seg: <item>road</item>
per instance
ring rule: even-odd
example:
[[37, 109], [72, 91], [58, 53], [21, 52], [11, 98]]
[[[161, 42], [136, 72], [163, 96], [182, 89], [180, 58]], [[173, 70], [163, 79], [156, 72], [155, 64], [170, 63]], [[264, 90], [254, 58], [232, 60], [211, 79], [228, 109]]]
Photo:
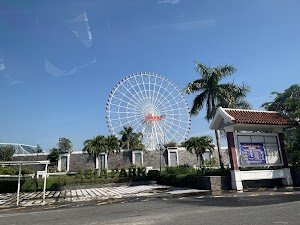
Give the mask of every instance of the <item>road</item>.
[[32, 208], [19, 208], [3, 210], [0, 211], [0, 225], [12, 225], [16, 224], [25, 225], [36, 225], [41, 224], [46, 225], [71, 224], [75, 225], [110, 224], [120, 225], [147, 224], [178, 224], [182, 225], [187, 224], [203, 224], [207, 225], [211, 224], [250, 225], [263, 224], [265, 225], [290, 224], [300, 225], [300, 194], [273, 194], [275, 195], [255, 196], [221, 197], [197, 196], [185, 196], [167, 197], [169, 196], [118, 199], [102, 202], [94, 201], [86, 203], [73, 203], [61, 205], [43, 206]]

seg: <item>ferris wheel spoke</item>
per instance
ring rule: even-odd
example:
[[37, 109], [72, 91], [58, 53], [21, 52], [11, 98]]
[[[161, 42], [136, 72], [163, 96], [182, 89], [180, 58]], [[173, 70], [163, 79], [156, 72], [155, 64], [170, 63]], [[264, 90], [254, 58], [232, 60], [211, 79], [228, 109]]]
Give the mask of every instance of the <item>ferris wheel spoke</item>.
[[[136, 100], [138, 105], [140, 102], [140, 100], [144, 98], [142, 91], [140, 88], [139, 84], [136, 84], [132, 83], [130, 79], [128, 81], [132, 87], [133, 91], [132, 97], [133, 96]], [[139, 91], [136, 90], [136, 86], [138, 87]]]
[[[117, 107], [118, 110], [117, 111], [119, 112], [121, 107], [121, 109], [127, 109], [125, 110], [130, 109], [134, 110], [132, 111], [135, 112], [139, 112], [139, 109], [138, 108], [134, 108], [136, 109], [135, 111], [133, 108], [129, 108], [127, 105], [126, 107], [122, 105], [119, 105], [111, 103], [111, 106], [113, 106]], [[114, 110], [111, 110], [112, 113]]]
[[[122, 117], [120, 116], [119, 118], [115, 118], [111, 119], [112, 121], [115, 120], [126, 119], [137, 118], [137, 116], [130, 116]], [[144, 118], [140, 116], [140, 119], [142, 119]]]
[[[181, 134], [177, 131], [179, 130], [174, 129], [174, 123], [170, 122], [169, 121], [167, 125], [167, 123], [166, 124], [168, 127], [169, 129], [168, 130], [170, 133], [170, 129], [176, 133]], [[176, 127], [178, 127], [177, 125]], [[170, 125], [170, 123], [171, 123], [171, 124]]]
[[[137, 101], [134, 102], [139, 102], [139, 99], [135, 96], [140, 94], [138, 92], [137, 93], [133, 86], [131, 87], [133, 88], [129, 89], [125, 86], [123, 87], [128, 91], [126, 92], [132, 95], [130, 96], [128, 96], [124, 93], [122, 93], [123, 95], [127, 97], [130, 101], [133, 101], [132, 97], [133, 98]], [[131, 85], [130, 81], [128, 81], [130, 84]], [[130, 90], [133, 89], [133, 91]]]
[[[158, 107], [162, 107], [160, 106], [165, 105], [170, 102], [174, 101], [175, 98], [176, 100], [179, 95], [180, 97], [180, 94], [179, 94], [176, 96], [172, 96], [172, 95], [171, 91], [170, 93], [169, 91], [168, 95], [163, 98], [157, 106]], [[171, 96], [173, 97], [171, 99], [170, 96]]]
[[141, 77], [143, 88], [145, 95], [145, 99], [148, 100], [149, 100], [149, 96], [147, 94], [147, 89], [145, 85], [145, 82], [144, 77], [146, 77], [141, 75]]
[[134, 75], [133, 75], [135, 83], [137, 84], [137, 88], [138, 87], [140, 92], [143, 97], [140, 99], [145, 99], [146, 97], [143, 92], [143, 91], [140, 86], [141, 83], [144, 83], [142, 82], [140, 82], [136, 79], [140, 77], [137, 77], [140, 75], [138, 74]]
[[[186, 107], [184, 108], [178, 106], [178, 104], [174, 103], [174, 104], [167, 106], [161, 109], [160, 111], [163, 112], [163, 113], [168, 115], [171, 112], [183, 112], [188, 113], [188, 111]], [[176, 107], [175, 109], [173, 108]]]
[[[170, 85], [170, 83], [168, 82], [166, 87], [161, 86], [164, 84], [162, 84], [160, 85], [159, 90], [158, 94], [159, 93], [161, 93], [159, 97], [160, 98], [156, 98], [156, 102], [155, 100], [154, 105], [157, 105], [157, 102], [161, 102], [161, 97], [162, 99], [164, 95], [167, 91], [167, 89]], [[160, 90], [163, 90], [162, 93]]]
[[[126, 102], [123, 100], [116, 97], [116, 99], [123, 103], [125, 103], [125, 104], [128, 108], [128, 104], [129, 105], [135, 108], [135, 109], [139, 109], [140, 108], [136, 105], [134, 105], [130, 103]], [[114, 103], [110, 103], [113, 105], [118, 106], [118, 105]], [[121, 107], [120, 103], [119, 106]], [[124, 107], [126, 106], [121, 106]]]

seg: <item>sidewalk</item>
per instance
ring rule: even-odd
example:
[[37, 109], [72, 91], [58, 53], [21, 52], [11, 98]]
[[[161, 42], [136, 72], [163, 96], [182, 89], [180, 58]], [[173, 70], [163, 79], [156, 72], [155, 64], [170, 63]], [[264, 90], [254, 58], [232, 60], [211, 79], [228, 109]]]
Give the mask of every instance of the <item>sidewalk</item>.
[[[213, 192], [206, 190], [173, 187], [162, 185], [153, 184], [149, 185], [129, 186], [125, 185], [116, 187], [86, 188], [73, 190], [55, 191], [46, 191], [46, 196], [45, 201], [42, 200], [43, 192], [20, 193], [20, 201], [19, 206], [27, 207], [27, 206], [50, 205], [54, 203], [62, 203], [79, 202], [93, 200], [98, 200], [103, 201], [109, 199], [137, 197], [162, 197], [166, 198], [171, 197], [183, 197], [212, 198], [224, 198], [247, 197], [274, 195], [281, 195], [300, 194], [300, 188], [285, 187], [281, 188], [261, 188], [245, 190], [244, 192], [240, 193], [235, 191]], [[4, 208], [16, 207], [17, 193], [7, 193], [5, 194], [0, 194], [0, 210]]]
[[[45, 201], [42, 200], [43, 192], [38, 192], [20, 193], [20, 201], [19, 206], [26, 206], [41, 205], [52, 204], [56, 202], [67, 202], [86, 201], [94, 199], [99, 200], [103, 200], [113, 198], [118, 198], [140, 196], [148, 196], [153, 195], [160, 189], [165, 189], [169, 187], [153, 184], [151, 185], [129, 186], [110, 187], [98, 188], [90, 188], [74, 190], [52, 191], [46, 191], [45, 197]], [[6, 193], [4, 194], [0, 194], [0, 209], [10, 207], [16, 206], [17, 197], [17, 193]]]

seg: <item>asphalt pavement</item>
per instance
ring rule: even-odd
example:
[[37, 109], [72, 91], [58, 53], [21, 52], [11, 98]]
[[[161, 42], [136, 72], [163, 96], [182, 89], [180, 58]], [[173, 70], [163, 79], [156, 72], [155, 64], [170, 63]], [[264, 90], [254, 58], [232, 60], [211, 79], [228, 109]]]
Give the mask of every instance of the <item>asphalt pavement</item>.
[[[0, 218], [1, 224], [40, 225], [64, 224], [81, 225], [103, 224], [107, 225], [112, 224], [120, 225], [149, 224], [161, 224], [165, 225], [172, 224], [210, 224], [251, 225], [260, 224], [273, 225], [279, 224], [300, 225], [300, 191], [293, 189], [259, 189], [242, 193], [230, 192], [221, 193], [221, 195], [189, 189], [166, 187], [160, 188], [151, 195], [130, 196], [119, 198], [109, 198], [105, 200], [97, 199], [90, 199], [89, 201], [67, 202], [56, 203], [42, 206], [14, 207], [7, 208], [0, 210]], [[141, 193], [150, 193], [149, 189]]]

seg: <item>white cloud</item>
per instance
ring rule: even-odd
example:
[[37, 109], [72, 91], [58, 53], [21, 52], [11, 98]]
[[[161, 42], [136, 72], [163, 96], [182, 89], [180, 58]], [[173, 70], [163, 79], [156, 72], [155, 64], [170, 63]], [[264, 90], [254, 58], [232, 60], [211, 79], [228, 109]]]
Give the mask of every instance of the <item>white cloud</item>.
[[181, 0], [159, 0], [158, 2], [159, 4], [163, 3], [164, 5], [164, 3], [171, 4], [177, 4], [181, 2]]
[[15, 85], [19, 85], [25, 83], [24, 81], [20, 80], [12, 80], [14, 81], [10, 82], [10, 85], [13, 85], [11, 86]]
[[19, 85], [25, 83], [25, 81], [21, 80], [17, 80], [17, 79], [15, 80], [10, 74], [6, 73], [1, 76], [6, 80], [6, 81], [9, 85], [13, 86], [15, 85]]
[[77, 72], [77, 67], [75, 67], [69, 70], [64, 70], [57, 67], [46, 58], [45, 61], [45, 69], [47, 72], [48, 73], [54, 76], [59, 77], [72, 75]]
[[3, 62], [0, 62], [0, 71], [3, 71], [5, 68], [5, 66]]

